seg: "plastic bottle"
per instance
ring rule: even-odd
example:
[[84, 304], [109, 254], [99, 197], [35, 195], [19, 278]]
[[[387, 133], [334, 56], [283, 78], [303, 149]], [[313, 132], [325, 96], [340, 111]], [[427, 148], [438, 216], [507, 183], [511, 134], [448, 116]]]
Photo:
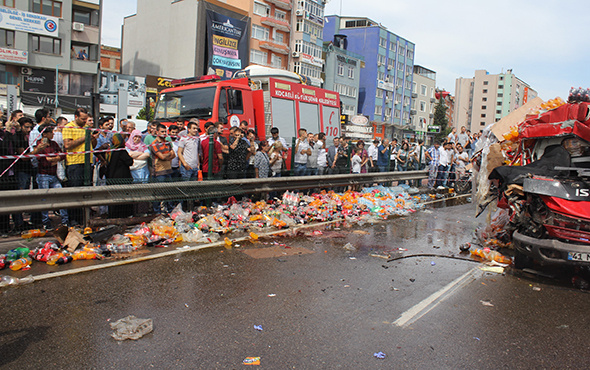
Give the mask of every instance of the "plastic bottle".
[[483, 259], [488, 261], [492, 261], [492, 260], [497, 262], [507, 264], [511, 264], [512, 260], [496, 251], [493, 251], [488, 248], [483, 248], [485, 249], [476, 249], [471, 251], [471, 255], [473, 256], [477, 256]]
[[18, 247], [7, 252], [6, 256], [6, 260], [8, 261], [12, 261], [16, 260], [20, 258], [27, 257], [30, 253], [30, 249], [25, 247]]
[[37, 229], [33, 229], [31, 230], [25, 231], [21, 233], [21, 237], [25, 239], [37, 237], [42, 237], [46, 235], [46, 231], [45, 230]]
[[87, 250], [80, 250], [75, 252], [72, 256], [74, 261], [75, 260], [88, 260], [97, 259], [97, 254], [95, 251]]
[[25, 258], [20, 258], [10, 263], [10, 269], [14, 271], [16, 271], [28, 266], [32, 263], [32, 259], [27, 257]]
[[233, 243], [229, 238], [225, 237], [224, 240], [226, 250], [227, 249], [231, 249], [233, 244]]
[[255, 233], [254, 232], [250, 232], [249, 235], [252, 240], [258, 240], [258, 235]]
[[113, 253], [130, 253], [134, 251], [136, 249], [130, 244], [122, 244], [120, 245], [114, 245], [109, 247], [110, 251]]
[[73, 260], [72, 256], [63, 253], [59, 253], [53, 255], [48, 258], [47, 263], [49, 265], [62, 265], [70, 262]]
[[4, 268], [8, 267], [9, 263], [6, 259], [6, 256], [4, 255], [0, 255], [0, 270], [4, 269]]

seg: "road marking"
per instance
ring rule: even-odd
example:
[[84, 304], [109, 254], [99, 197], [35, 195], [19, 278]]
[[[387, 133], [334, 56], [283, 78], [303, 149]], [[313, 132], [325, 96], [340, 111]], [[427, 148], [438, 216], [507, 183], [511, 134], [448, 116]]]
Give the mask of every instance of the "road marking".
[[477, 268], [473, 268], [461, 276], [428, 297], [403, 313], [393, 324], [400, 327], [409, 325], [416, 321], [429, 312], [445, 299], [452, 295], [455, 291], [476, 279], [475, 274]]
[[[201, 244], [184, 248], [181, 247], [168, 250], [167, 251], [140, 257], [88, 266], [53, 272], [33, 276], [34, 281], [42, 280], [85, 272], [93, 271], [108, 268], [139, 262], [146, 261], [198, 250], [207, 248], [220, 247], [225, 245], [224, 239], [217, 242], [205, 244]], [[301, 225], [296, 227], [259, 234], [259, 237], [271, 236], [273, 235], [305, 229], [317, 227], [321, 227], [344, 221], [343, 219], [338, 219], [330, 221], [314, 224]], [[235, 243], [250, 240], [250, 236], [243, 236], [245, 237], [234, 238], [231, 240]]]

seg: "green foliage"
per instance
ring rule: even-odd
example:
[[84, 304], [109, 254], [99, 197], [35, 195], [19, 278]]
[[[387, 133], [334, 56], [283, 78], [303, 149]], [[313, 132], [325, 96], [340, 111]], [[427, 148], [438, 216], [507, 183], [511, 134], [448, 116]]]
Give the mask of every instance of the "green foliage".
[[435, 140], [443, 141], [446, 137], [451, 131], [451, 127], [449, 127], [448, 123], [448, 119], [446, 114], [448, 109], [443, 99], [443, 95], [441, 92], [439, 100], [436, 105], [435, 108], [433, 120], [433, 125], [436, 125], [440, 127], [440, 132], [435, 136]]
[[146, 111], [147, 113], [145, 105], [138, 113], [136, 117], [134, 118], [149, 121], [153, 119], [155, 115], [154, 109], [151, 107], [150, 106], [149, 113], [149, 117], [147, 117], [146, 113]]

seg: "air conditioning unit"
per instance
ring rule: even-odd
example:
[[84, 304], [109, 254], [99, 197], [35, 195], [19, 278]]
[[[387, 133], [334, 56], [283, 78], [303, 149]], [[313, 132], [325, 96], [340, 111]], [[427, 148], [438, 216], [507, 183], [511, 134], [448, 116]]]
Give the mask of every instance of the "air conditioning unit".
[[387, 70], [392, 70], [392, 66], [390, 65], [388, 65], [387, 68]]
[[379, 62], [377, 63], [378, 67], [379, 67], [383, 65], [381, 62]]
[[21, 74], [24, 75], [32, 75], [33, 73], [32, 69], [28, 67], [21, 67]]
[[401, 103], [400, 102], [399, 100], [395, 100], [395, 104], [397, 105]]
[[297, 9], [295, 12], [296, 16], [303, 16], [304, 14], [304, 10], [302, 9]]
[[81, 32], [84, 31], [84, 23], [77, 22], [73, 22], [72, 25], [72, 29], [75, 31]]
[[298, 58], [300, 56], [299, 52], [295, 51], [293, 52], [292, 53], [292, 57], [294, 58]]

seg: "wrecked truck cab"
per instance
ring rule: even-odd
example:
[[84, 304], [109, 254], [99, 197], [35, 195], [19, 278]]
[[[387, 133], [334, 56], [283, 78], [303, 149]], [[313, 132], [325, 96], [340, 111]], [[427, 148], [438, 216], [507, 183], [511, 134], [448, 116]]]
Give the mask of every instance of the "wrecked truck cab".
[[489, 180], [499, 180], [498, 207], [507, 209], [510, 215], [510, 221], [507, 227], [512, 233], [512, 243], [515, 255], [514, 265], [518, 268], [524, 268], [534, 260], [545, 265], [590, 265], [590, 111], [588, 102], [566, 103], [554, 109], [529, 117], [519, 125], [519, 140], [518, 149], [509, 160], [509, 165], [495, 168], [489, 176]]

